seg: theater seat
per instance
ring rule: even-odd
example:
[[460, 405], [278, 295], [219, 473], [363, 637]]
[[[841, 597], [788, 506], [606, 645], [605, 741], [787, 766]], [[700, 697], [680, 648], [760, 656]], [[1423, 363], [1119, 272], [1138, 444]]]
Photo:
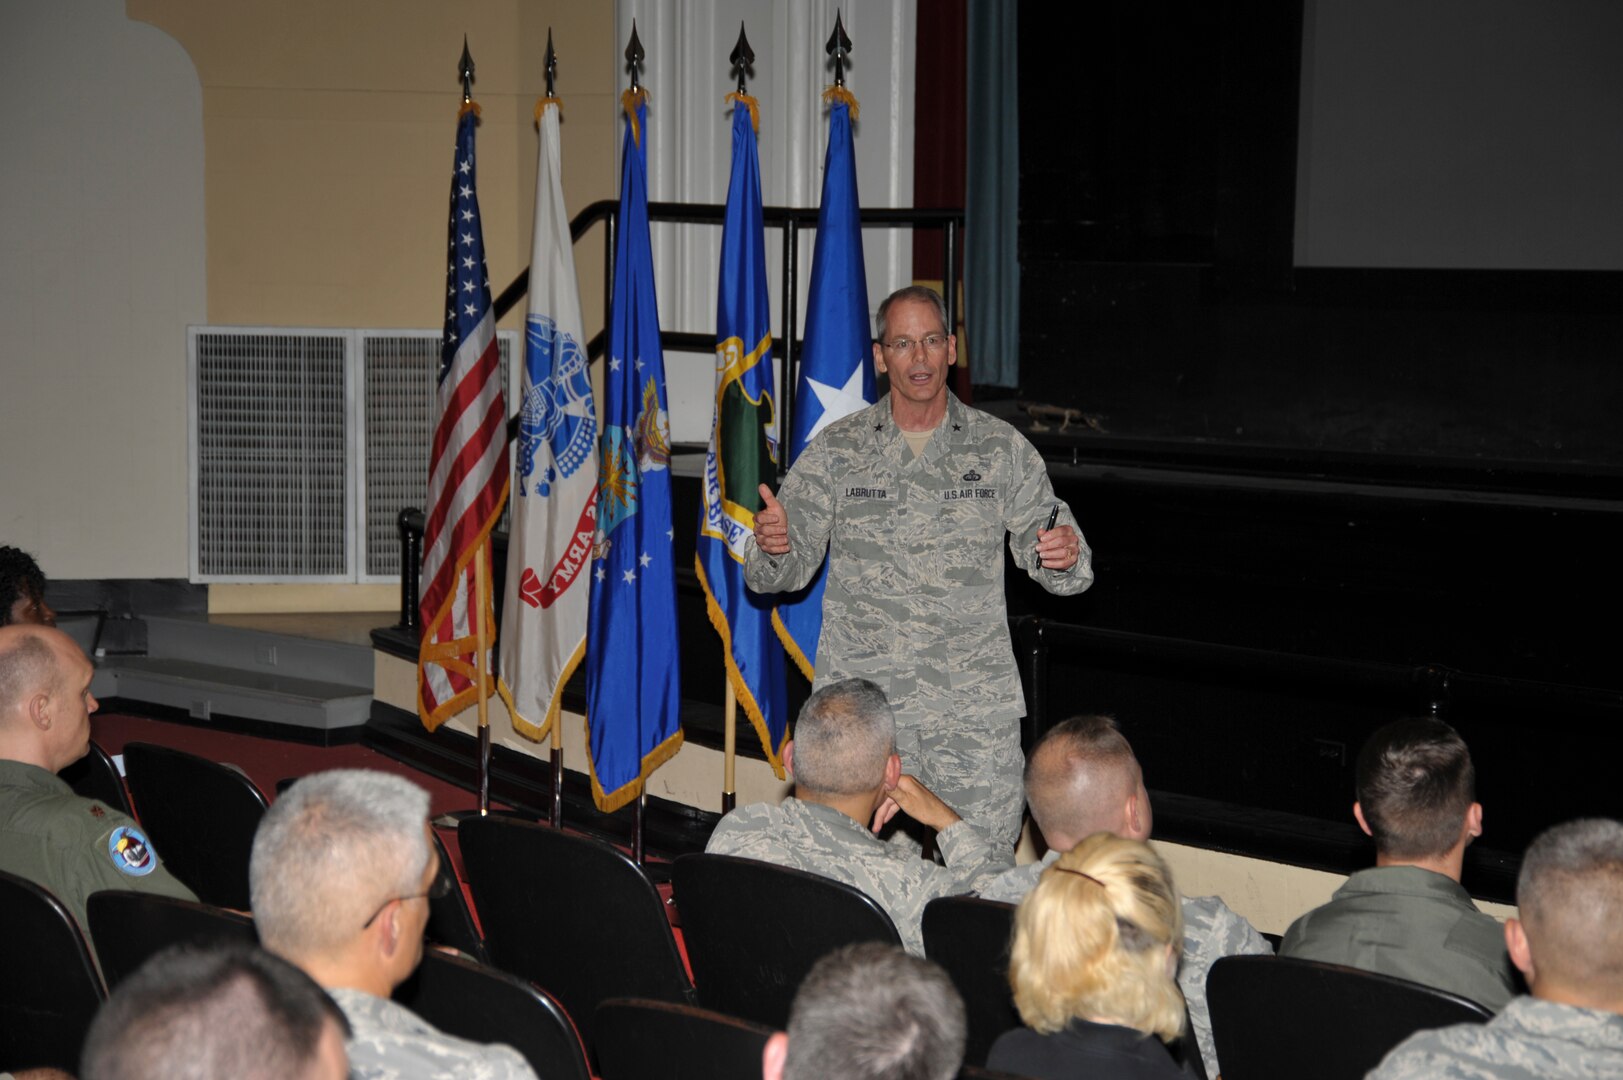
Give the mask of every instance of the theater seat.
[[254, 833], [268, 806], [267, 798], [247, 776], [232, 768], [186, 752], [134, 741], [124, 748], [126, 775], [135, 811], [168, 870], [206, 903], [242, 910], [249, 909], [248, 869]]
[[1276, 1077], [1313, 1077], [1317, 1080], [1359, 1080], [1402, 1040], [1416, 1031], [1466, 1022], [1485, 1022], [1493, 1015], [1483, 1007], [1458, 995], [1399, 979], [1342, 966], [1294, 958], [1259, 956], [1230, 956], [1216, 961], [1207, 980], [1208, 1003], [1217, 1055], [1222, 1064], [1223, 1080], [1272, 1080]]
[[921, 923], [926, 955], [946, 970], [964, 1001], [969, 1024], [964, 1061], [976, 1066], [984, 1065], [993, 1042], [1000, 1034], [1021, 1026], [1008, 981], [1009, 949], [1015, 906], [967, 896], [937, 898], [926, 905]]
[[857, 942], [878, 941], [901, 946], [893, 921], [876, 902], [856, 888], [821, 876], [750, 859], [716, 854], [692, 854], [679, 857], [674, 863], [673, 888], [700, 1003], [710, 1009], [780, 1028], [786, 1025], [790, 1007], [799, 984], [817, 960], [837, 947]]
[[592, 1080], [582, 1043], [568, 1015], [553, 997], [520, 979], [457, 956], [429, 948], [413, 976], [397, 988], [392, 998], [447, 1034], [479, 1043], [504, 1042], [521, 1052], [538, 1076], [550, 1080]]
[[458, 825], [459, 845], [491, 961], [502, 970], [534, 982], [559, 1000], [581, 1031], [589, 1049], [594, 1046], [592, 1019], [598, 1004], [612, 997], [630, 996], [692, 1004], [692, 990], [659, 894], [628, 857], [607, 843], [530, 822], [498, 817], [469, 818]]
[[221, 908], [171, 897], [120, 891], [106, 891], [93, 894], [86, 901], [88, 928], [109, 990], [114, 988], [154, 954], [170, 946], [184, 943], [204, 945], [223, 943], [257, 944], [257, 934], [250, 918]]
[[600, 1004], [595, 1017], [601, 1080], [757, 1080], [761, 1075], [763, 1049], [774, 1029], [767, 1026], [693, 1006], [639, 999], [618, 998]]
[[58, 774], [81, 797], [97, 800], [129, 816], [134, 816], [128, 794], [115, 762], [93, 739], [89, 744], [89, 751], [83, 758], [62, 770]]
[[4, 932], [0, 934], [0, 1068], [14, 1071], [26, 1068], [50, 1067], [75, 1072], [85, 1034], [105, 994], [82, 935], [67, 909], [45, 888], [19, 877], [0, 871], [0, 912], [4, 913]]

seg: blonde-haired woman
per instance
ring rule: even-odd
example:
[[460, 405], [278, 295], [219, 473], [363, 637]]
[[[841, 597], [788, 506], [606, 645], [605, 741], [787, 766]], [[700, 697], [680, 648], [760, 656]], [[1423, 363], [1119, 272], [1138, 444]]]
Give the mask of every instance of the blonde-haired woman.
[[1009, 976], [1017, 1008], [1026, 1026], [1002, 1035], [993, 1046], [987, 1067], [1044, 1080], [1079, 1077], [1101, 1080], [1175, 1080], [1186, 1076], [1163, 1043], [1179, 1037], [1186, 1009], [1174, 977], [1183, 935], [1181, 905], [1166, 865], [1148, 845], [1102, 832], [1086, 838], [1047, 869], [1017, 910]]

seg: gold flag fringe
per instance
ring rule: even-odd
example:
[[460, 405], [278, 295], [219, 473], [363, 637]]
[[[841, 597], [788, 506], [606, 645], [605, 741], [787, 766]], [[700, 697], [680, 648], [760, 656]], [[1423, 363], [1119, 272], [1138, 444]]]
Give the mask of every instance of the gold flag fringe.
[[481, 107], [471, 99], [463, 102], [458, 112], [458, 120], [471, 111], [476, 117], [480, 117], [482, 113]]
[[852, 121], [859, 119], [859, 103], [855, 96], [846, 88], [838, 85], [827, 87], [823, 93], [822, 97], [825, 104], [843, 103], [848, 106]]
[[536, 124], [539, 125], [542, 116], [547, 105], [552, 104], [558, 106], [561, 114], [562, 101], [558, 97], [549, 95], [538, 98], [534, 110], [534, 116]]
[[759, 135], [759, 113], [758, 100], [754, 97], [743, 93], [733, 92], [725, 96], [724, 101], [742, 103], [748, 107], [751, 118], [752, 130]]
[[639, 104], [645, 105], [649, 98], [647, 89], [640, 87], [625, 90], [621, 97], [622, 106], [631, 126], [631, 132], [635, 145], [641, 146], [641, 134], [637, 111]]

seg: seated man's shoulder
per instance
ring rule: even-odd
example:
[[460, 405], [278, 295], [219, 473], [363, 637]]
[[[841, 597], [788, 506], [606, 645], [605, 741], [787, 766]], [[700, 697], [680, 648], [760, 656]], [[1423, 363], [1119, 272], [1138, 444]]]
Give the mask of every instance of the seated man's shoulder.
[[788, 827], [790, 815], [783, 805], [763, 802], [738, 807], [724, 815], [717, 823], [706, 845], [707, 853], [732, 854], [747, 854], [736, 849], [772, 835]]
[[473, 1080], [533, 1080], [535, 1074], [521, 1054], [505, 1044], [480, 1044], [446, 1034], [399, 1004], [360, 991], [338, 988], [328, 992], [345, 1014], [352, 1031], [348, 1046], [352, 1079], [361, 1080], [397, 1080], [402, 1077], [423, 1080], [466, 1078]]
[[1206, 943], [1208, 948], [1221, 955], [1254, 955], [1273, 954], [1273, 948], [1246, 918], [1235, 912], [1218, 896], [1181, 897], [1181, 903], [1187, 938], [1198, 937]]
[[1428, 1077], [1516, 1080], [1555, 1080], [1623, 1075], [1623, 1016], [1524, 996], [1513, 999], [1501, 1014], [1485, 1024], [1463, 1024], [1415, 1033], [1393, 1050], [1371, 1074], [1372, 1080], [1405, 1080]]

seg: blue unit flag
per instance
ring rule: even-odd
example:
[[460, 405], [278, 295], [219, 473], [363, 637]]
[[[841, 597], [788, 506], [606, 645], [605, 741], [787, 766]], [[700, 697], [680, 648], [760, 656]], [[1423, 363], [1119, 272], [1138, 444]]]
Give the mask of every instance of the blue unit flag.
[[754, 101], [740, 94], [734, 97], [732, 166], [724, 221], [719, 285], [714, 413], [702, 491], [703, 506], [696, 551], [696, 568], [706, 594], [709, 617], [723, 639], [727, 676], [737, 699], [755, 727], [775, 773], [782, 779], [781, 753], [788, 729], [785, 656], [772, 631], [772, 602], [748, 591], [743, 579], [743, 553], [761, 503], [757, 485], [776, 482], [778, 442], [759, 167], [754, 126]]
[[647, 209], [646, 150], [646, 105], [641, 97], [628, 99], [611, 315], [604, 381], [604, 429], [599, 452], [598, 529], [591, 588], [586, 664], [587, 722], [593, 795], [599, 809], [609, 813], [641, 795], [647, 776], [681, 747], [679, 678], [667, 398]]

